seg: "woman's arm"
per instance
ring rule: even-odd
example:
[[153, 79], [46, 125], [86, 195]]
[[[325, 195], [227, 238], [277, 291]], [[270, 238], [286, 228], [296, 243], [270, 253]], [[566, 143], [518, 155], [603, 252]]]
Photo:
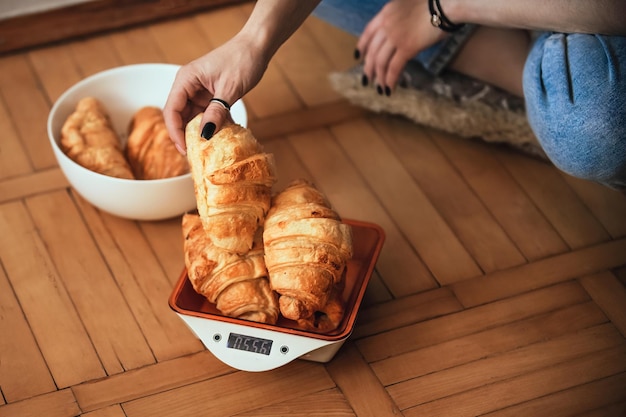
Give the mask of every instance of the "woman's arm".
[[440, 0], [441, 5], [447, 17], [453, 22], [460, 22], [473, 23], [487, 26], [516, 28], [571, 33], [592, 33], [610, 35], [626, 35], [626, 1], [622, 0]]
[[238, 35], [247, 37], [263, 51], [263, 53], [271, 58], [282, 44], [296, 31], [319, 3], [321, 0], [258, 0], [248, 20]]
[[176, 76], [163, 111], [166, 125], [171, 138], [181, 153], [185, 152], [184, 128], [193, 117], [202, 112], [202, 136], [208, 139], [221, 128], [224, 122], [230, 118], [229, 112], [222, 106], [209, 100], [216, 98], [222, 99], [231, 105], [254, 87], [261, 79], [270, 60], [279, 48], [305, 20], [320, 0], [258, 0], [248, 20], [237, 34], [225, 43], [201, 57], [181, 67]]

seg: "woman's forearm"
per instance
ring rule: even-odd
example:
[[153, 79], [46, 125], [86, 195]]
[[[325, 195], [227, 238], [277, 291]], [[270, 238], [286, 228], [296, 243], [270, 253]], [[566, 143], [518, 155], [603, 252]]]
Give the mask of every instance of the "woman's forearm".
[[247, 37], [251, 44], [256, 46], [266, 57], [269, 60], [283, 43], [295, 32], [314, 9], [321, 0], [258, 0], [255, 4], [254, 8], [248, 20], [240, 32], [239, 36]]
[[610, 35], [626, 35], [626, 1], [622, 0], [440, 0], [443, 9], [448, 18], [454, 22], [464, 22], [499, 27], [506, 27], [564, 32], [596, 33]]

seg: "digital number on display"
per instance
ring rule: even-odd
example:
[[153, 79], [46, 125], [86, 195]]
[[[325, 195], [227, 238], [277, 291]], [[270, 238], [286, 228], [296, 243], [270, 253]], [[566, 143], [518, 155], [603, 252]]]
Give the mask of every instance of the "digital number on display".
[[230, 348], [245, 351], [266, 355], [269, 355], [270, 353], [273, 341], [271, 340], [253, 337], [234, 333], [230, 333], [228, 338], [227, 347]]

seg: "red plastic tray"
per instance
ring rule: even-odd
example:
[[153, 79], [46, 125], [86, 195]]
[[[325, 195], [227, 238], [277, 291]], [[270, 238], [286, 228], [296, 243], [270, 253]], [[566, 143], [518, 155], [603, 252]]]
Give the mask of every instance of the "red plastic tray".
[[297, 323], [280, 316], [276, 324], [272, 325], [233, 318], [222, 315], [216, 307], [205, 298], [194, 290], [188, 278], [186, 269], [184, 269], [169, 299], [169, 304], [172, 309], [180, 314], [242, 325], [309, 337], [317, 339], [332, 341], [341, 340], [349, 336], [353, 329], [356, 318], [362, 299], [380, 253], [385, 237], [384, 232], [381, 227], [375, 224], [353, 220], [344, 219], [344, 223], [352, 226], [353, 238], [353, 257], [347, 264], [346, 282], [343, 296], [346, 306], [344, 317], [340, 325], [333, 332], [322, 334], [300, 328]]

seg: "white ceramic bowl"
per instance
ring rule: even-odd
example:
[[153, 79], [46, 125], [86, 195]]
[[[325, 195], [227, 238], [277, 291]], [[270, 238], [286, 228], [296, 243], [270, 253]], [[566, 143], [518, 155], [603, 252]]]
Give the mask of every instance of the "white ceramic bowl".
[[[121, 179], [100, 174], [85, 168], [71, 160], [59, 147], [61, 129], [66, 119], [74, 110], [79, 100], [88, 96], [94, 97], [101, 101], [109, 113], [113, 126], [124, 143], [130, 121], [136, 111], [145, 106], [156, 106], [163, 108], [179, 66], [168, 64], [138, 64], [119, 67], [101, 72], [88, 77], [74, 85], [61, 95], [52, 107], [48, 118], [47, 129], [52, 148], [62, 171], [74, 189], [90, 203], [104, 211], [125, 218], [140, 220], [159, 220], [173, 217], [196, 208], [196, 204], [191, 174], [170, 178], [154, 180], [135, 180]], [[232, 106], [231, 113], [234, 121], [243, 126], [247, 126], [247, 113], [243, 102], [239, 101]]]

